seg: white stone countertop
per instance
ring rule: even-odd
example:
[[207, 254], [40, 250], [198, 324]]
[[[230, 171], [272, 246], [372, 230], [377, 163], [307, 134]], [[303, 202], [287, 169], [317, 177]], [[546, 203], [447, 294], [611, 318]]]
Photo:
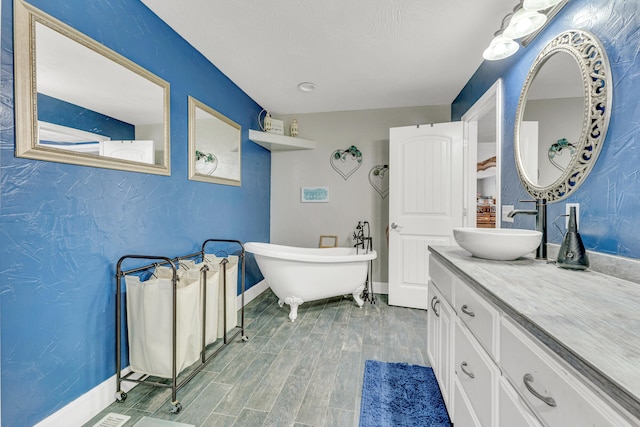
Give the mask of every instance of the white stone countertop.
[[613, 399], [635, 416], [640, 418], [640, 284], [592, 271], [575, 271], [559, 268], [553, 264], [538, 260], [531, 255], [512, 261], [493, 261], [473, 257], [470, 253], [456, 246], [429, 246], [430, 252], [479, 293], [487, 298]]

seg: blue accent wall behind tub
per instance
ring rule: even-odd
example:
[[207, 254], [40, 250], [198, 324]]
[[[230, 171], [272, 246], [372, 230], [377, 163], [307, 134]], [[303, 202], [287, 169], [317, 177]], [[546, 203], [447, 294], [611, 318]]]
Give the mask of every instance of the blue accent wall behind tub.
[[[137, 254], [176, 256], [197, 251], [205, 238], [269, 241], [270, 153], [248, 140], [248, 128], [257, 128], [258, 105], [139, 1], [123, 0], [67, 0], [63, 2], [32, 0], [32, 4], [146, 68], [170, 83], [171, 177], [161, 176], [14, 158], [15, 137], [13, 111], [13, 0], [2, 0], [2, 70], [0, 134], [0, 253], [2, 426], [32, 426], [89, 391], [115, 374], [115, 264], [122, 255]], [[189, 94], [242, 125], [242, 187], [236, 187], [188, 181], [188, 98]], [[247, 272], [247, 287], [263, 279], [251, 259]]]
[[[640, 18], [637, 1], [613, 0], [605, 2], [597, 0], [572, 0], [531, 44], [506, 60], [483, 63], [472, 77], [452, 104], [452, 120], [459, 120], [462, 116], [497, 79], [502, 78], [504, 83], [504, 118], [502, 156], [502, 204], [522, 205], [517, 201], [532, 198], [524, 191], [517, 174], [513, 148], [515, 115], [520, 94], [529, 69], [535, 58], [548, 42], [562, 32], [571, 29], [587, 30], [599, 38], [607, 53], [611, 67], [613, 83], [613, 103], [610, 125], [601, 154], [590, 175], [573, 195], [563, 201], [549, 205], [548, 214], [550, 241], [560, 244], [562, 236], [552, 224], [556, 217], [565, 213], [565, 203], [580, 203], [580, 233], [588, 250], [640, 259], [640, 105], [637, 100], [640, 93], [640, 62], [638, 58], [640, 42]], [[520, 216], [512, 226], [520, 228], [534, 228], [534, 218]], [[506, 227], [513, 224], [501, 223]]]
[[135, 126], [133, 125], [91, 110], [57, 99], [53, 97], [38, 93], [37, 97], [38, 115], [38, 120], [64, 126], [68, 126], [73, 128], [100, 135], [107, 136], [113, 140], [135, 140]]

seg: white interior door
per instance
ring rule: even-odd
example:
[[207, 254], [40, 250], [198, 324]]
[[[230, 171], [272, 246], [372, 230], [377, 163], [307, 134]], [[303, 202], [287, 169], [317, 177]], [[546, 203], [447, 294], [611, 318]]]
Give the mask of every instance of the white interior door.
[[539, 149], [539, 133], [538, 122], [532, 121], [522, 121], [520, 127], [519, 142], [522, 152], [521, 159], [527, 159], [523, 166], [529, 180], [538, 184], [539, 158], [540, 160]]
[[428, 302], [428, 245], [450, 245], [453, 241], [452, 228], [462, 226], [463, 216], [463, 127], [462, 122], [390, 128], [389, 160], [390, 164], [389, 221], [389, 304], [394, 305], [426, 309]]

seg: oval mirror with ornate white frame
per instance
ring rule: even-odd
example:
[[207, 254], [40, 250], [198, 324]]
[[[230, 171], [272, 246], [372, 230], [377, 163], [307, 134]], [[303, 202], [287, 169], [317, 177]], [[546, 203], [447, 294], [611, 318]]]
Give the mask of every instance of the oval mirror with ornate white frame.
[[604, 142], [611, 114], [612, 86], [610, 66], [604, 48], [591, 33], [580, 30], [571, 30], [558, 35], [545, 46], [535, 60], [525, 81], [517, 109], [514, 140], [514, 151], [517, 170], [521, 181], [527, 192], [535, 198], [555, 202], [566, 198], [582, 184], [595, 164]]
[[199, 181], [237, 186], [241, 186], [241, 126], [220, 113], [192, 97], [188, 97], [189, 123], [189, 179]]
[[121, 55], [22, 0], [15, 0], [14, 5], [14, 33], [16, 144], [16, 157], [163, 175], [170, 175], [169, 96], [169, 83]]

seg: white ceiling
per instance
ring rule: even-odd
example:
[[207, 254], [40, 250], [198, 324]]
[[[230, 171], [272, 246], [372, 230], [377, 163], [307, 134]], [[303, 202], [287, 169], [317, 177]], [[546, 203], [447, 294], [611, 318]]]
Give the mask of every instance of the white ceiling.
[[[517, 4], [515, 0], [188, 0], [141, 0], [155, 13], [214, 64], [228, 77], [264, 108], [276, 114], [322, 112], [450, 104], [482, 62], [482, 52], [487, 47], [503, 18]], [[313, 92], [302, 92], [296, 86], [302, 82], [314, 82], [318, 89]]]

